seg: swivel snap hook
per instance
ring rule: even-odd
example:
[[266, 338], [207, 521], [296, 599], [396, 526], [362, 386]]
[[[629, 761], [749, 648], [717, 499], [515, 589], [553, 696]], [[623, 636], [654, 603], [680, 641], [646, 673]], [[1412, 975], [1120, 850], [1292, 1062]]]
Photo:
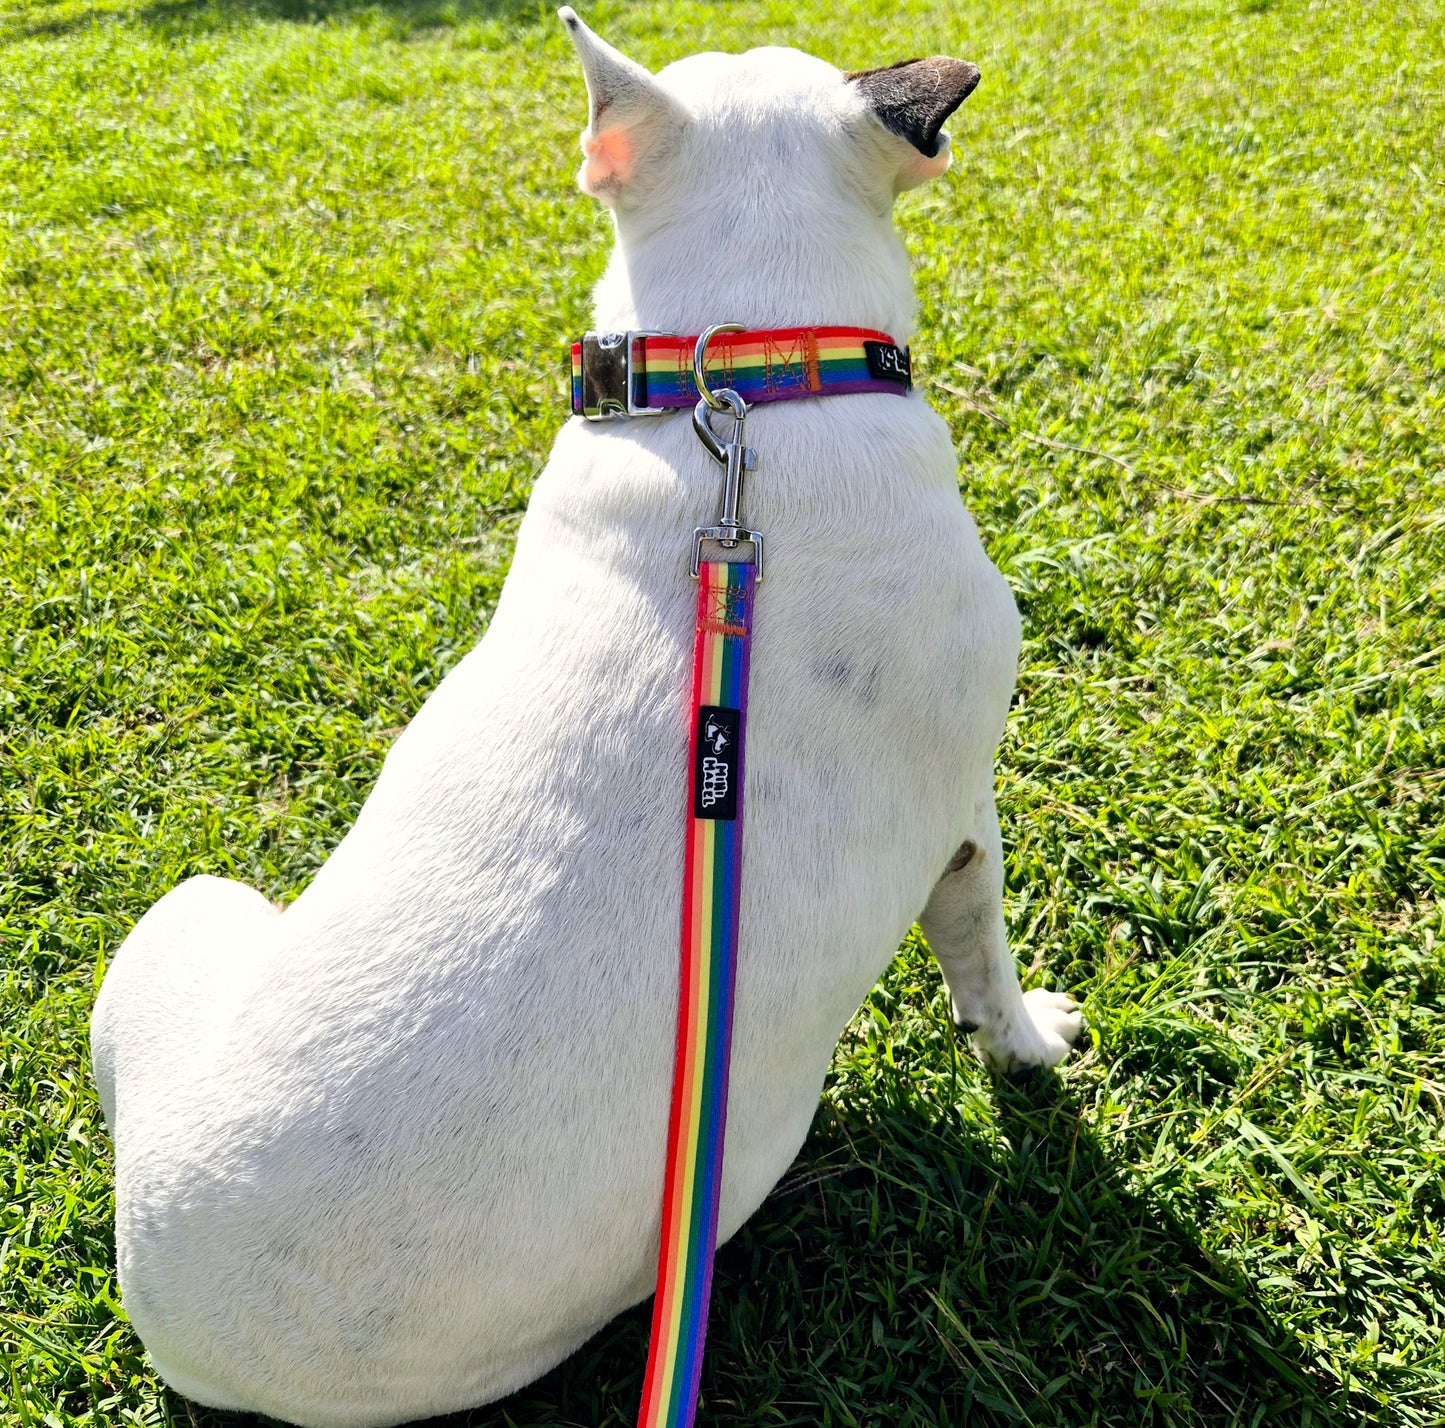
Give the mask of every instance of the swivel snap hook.
[[[739, 514], [744, 472], [756, 469], [756, 453], [745, 443], [745, 427], [748, 405], [740, 395], [731, 388], [708, 389], [701, 372], [706, 338], [719, 329], [711, 329], [699, 342], [695, 362], [700, 390], [704, 393], [693, 411], [693, 427], [700, 441], [709, 454], [725, 468], [722, 508], [716, 526], [698, 528], [694, 530], [691, 574], [698, 577], [703, 542], [711, 539], [730, 552], [746, 542], [753, 546], [757, 582], [761, 582], [763, 570], [763, 545], [761, 533], [742, 527]], [[727, 439], [720, 438], [710, 422], [713, 410], [731, 412], [733, 429]]]

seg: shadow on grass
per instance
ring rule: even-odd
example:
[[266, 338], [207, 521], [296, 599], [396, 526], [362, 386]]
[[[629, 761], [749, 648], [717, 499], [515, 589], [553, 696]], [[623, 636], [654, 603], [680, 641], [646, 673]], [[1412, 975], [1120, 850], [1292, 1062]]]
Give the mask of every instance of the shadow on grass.
[[[1287, 1330], [1272, 1319], [1243, 1278], [1202, 1250], [1192, 1229], [1158, 1203], [1127, 1188], [1059, 1080], [1045, 1078], [995, 1089], [996, 1134], [973, 1137], [953, 1118], [933, 1120], [916, 1100], [822, 1109], [800, 1159], [749, 1224], [718, 1256], [699, 1426], [749, 1424], [907, 1428], [1115, 1425], [1299, 1425], [1303, 1428], [1354, 1428], [1362, 1421], [1382, 1422], [1377, 1405], [1348, 1401], [1337, 1387], [1311, 1378]], [[486, 1408], [429, 1422], [434, 1428], [631, 1428], [640, 1393], [651, 1305], [622, 1315], [564, 1364], [517, 1395]], [[254, 1419], [196, 1411], [197, 1428], [235, 1428]]]
[[538, 0], [153, 0], [150, 4], [128, 5], [121, 1], [34, 20], [34, 9], [0, 15], [0, 45], [46, 36], [66, 36], [96, 26], [122, 21], [147, 25], [175, 39], [255, 21], [276, 21], [309, 24], [375, 15], [383, 18], [400, 38], [415, 31], [458, 26], [470, 21], [493, 20], [516, 24], [555, 23], [555, 6]]

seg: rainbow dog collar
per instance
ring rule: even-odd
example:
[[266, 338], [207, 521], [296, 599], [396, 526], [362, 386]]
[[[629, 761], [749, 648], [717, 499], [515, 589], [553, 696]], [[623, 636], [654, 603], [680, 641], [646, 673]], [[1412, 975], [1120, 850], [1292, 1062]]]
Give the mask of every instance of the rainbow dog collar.
[[[761, 331], [721, 332], [709, 339], [705, 372], [712, 386], [731, 388], [749, 404], [797, 398], [870, 392], [907, 393], [911, 387], [910, 353], [883, 332], [853, 327], [799, 327]], [[589, 332], [571, 345], [573, 413], [594, 420], [658, 414], [694, 405], [699, 398], [693, 367], [697, 338], [650, 332]]]

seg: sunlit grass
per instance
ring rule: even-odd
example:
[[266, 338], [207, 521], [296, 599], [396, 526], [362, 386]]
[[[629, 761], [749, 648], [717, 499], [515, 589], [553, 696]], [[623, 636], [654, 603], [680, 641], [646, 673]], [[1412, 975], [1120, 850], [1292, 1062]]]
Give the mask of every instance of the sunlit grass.
[[[1094, 1044], [1057, 1079], [997, 1087], [954, 1047], [936, 968], [910, 943], [847, 1034], [803, 1157], [719, 1263], [702, 1422], [720, 1425], [1440, 1424], [1445, 1421], [1445, 1025], [1445, 833], [1445, 163], [1445, 8], [1438, 3], [1075, 3], [795, 6], [608, 4], [586, 18], [653, 66], [696, 48], [791, 42], [849, 67], [946, 50], [979, 62], [985, 82], [954, 123], [955, 172], [899, 205], [923, 293], [915, 366], [958, 438], [961, 488], [1023, 608], [1028, 643], [1001, 769], [1013, 942], [1034, 976], [1087, 993]], [[227, 872], [282, 898], [301, 887], [349, 825], [396, 730], [486, 626], [529, 488], [561, 416], [563, 339], [581, 325], [609, 235], [572, 183], [583, 90], [550, 8], [500, 1], [0, 4], [0, 1039], [0, 1399], [4, 1424], [187, 1423], [187, 1406], [159, 1388], [121, 1314], [111, 1268], [109, 1149], [84, 1063], [85, 1022], [104, 958], [153, 899], [192, 871]], [[647, 1315], [634, 1312], [526, 1394], [471, 1418], [480, 1425], [630, 1424], [639, 1392]]]

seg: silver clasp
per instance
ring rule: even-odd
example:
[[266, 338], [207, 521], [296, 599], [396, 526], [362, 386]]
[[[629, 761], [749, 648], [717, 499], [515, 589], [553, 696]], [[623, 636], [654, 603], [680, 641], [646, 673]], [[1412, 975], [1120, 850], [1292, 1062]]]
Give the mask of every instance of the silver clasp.
[[[717, 332], [743, 330], [733, 325], [712, 327], [698, 338], [694, 356], [694, 376], [701, 396], [693, 412], [693, 428], [707, 452], [726, 469], [721, 512], [716, 526], [695, 528], [693, 535], [691, 574], [696, 579], [699, 575], [703, 542], [710, 540], [731, 551], [741, 544], [751, 544], [754, 551], [755, 583], [761, 583], [763, 576], [763, 538], [760, 532], [742, 527], [739, 512], [744, 472], [756, 470], [756, 453], [745, 444], [745, 425], [748, 407], [743, 398], [731, 388], [711, 389], [706, 382], [705, 357], [707, 344]], [[730, 438], [721, 439], [711, 425], [710, 413], [715, 410], [731, 413], [733, 423]]]
[[721, 389], [712, 394], [718, 399], [718, 409], [731, 410], [733, 425], [731, 436], [726, 440], [720, 439], [711, 427], [709, 400], [705, 397], [699, 400], [693, 415], [694, 429], [707, 452], [725, 468], [722, 508], [716, 526], [695, 528], [693, 535], [691, 574], [696, 578], [699, 574], [703, 541], [716, 541], [726, 550], [733, 550], [740, 544], [749, 543], [753, 546], [756, 583], [763, 579], [763, 538], [760, 532], [742, 527], [739, 512], [744, 472], [756, 469], [756, 453], [745, 444], [744, 435], [747, 407], [743, 399], [732, 389]]

